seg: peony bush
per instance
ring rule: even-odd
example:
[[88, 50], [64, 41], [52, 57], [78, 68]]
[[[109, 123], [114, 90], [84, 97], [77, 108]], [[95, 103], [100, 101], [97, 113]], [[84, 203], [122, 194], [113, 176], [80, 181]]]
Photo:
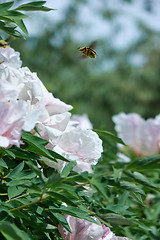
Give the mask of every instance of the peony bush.
[[[112, 117], [118, 137], [108, 131], [100, 129], [94, 129], [86, 114], [81, 115], [71, 115], [72, 106], [55, 97], [52, 93], [48, 91], [36, 73], [32, 73], [27, 67], [22, 67], [22, 61], [19, 53], [2, 40], [0, 40], [0, 165], [0, 239], [15, 240], [45, 240], [49, 239], [62, 240], [138, 240], [159, 239], [160, 234], [159, 219], [160, 214], [159, 203], [159, 164], [160, 160], [159, 149], [160, 124], [159, 115], [152, 119], [145, 120], [136, 113], [129, 114], [121, 113]], [[38, 10], [46, 11], [51, 10], [44, 6], [44, 0], [21, 5], [14, 10], [10, 10], [14, 2], [0, 3], [0, 15], [4, 21], [10, 21], [16, 25], [9, 30], [5, 24], [2, 28], [13, 37], [24, 37], [16, 29], [17, 24], [15, 16], [19, 16], [23, 24], [19, 26], [25, 32], [23, 18], [28, 16], [19, 11]]]

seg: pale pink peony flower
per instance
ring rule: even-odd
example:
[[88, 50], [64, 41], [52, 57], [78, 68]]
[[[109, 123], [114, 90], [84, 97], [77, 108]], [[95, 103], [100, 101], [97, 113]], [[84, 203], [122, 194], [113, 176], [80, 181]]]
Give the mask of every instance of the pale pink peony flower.
[[51, 141], [55, 142], [54, 139], [55, 137], [55, 140], [58, 136], [62, 135], [66, 128], [70, 119], [72, 113], [67, 112], [60, 114], [56, 114], [51, 116], [44, 121], [43, 123], [38, 121], [36, 126], [40, 134], [44, 139], [49, 140], [53, 140]]
[[17, 99], [17, 92], [15, 88], [9, 83], [4, 79], [1, 81], [0, 82], [0, 100], [6, 101], [15, 100]]
[[92, 129], [93, 127], [93, 126], [89, 119], [87, 114], [82, 114], [84, 115], [72, 115], [71, 121], [72, 120], [76, 122], [77, 122], [77, 127], [81, 128], [82, 129]]
[[[75, 128], [75, 129], [68, 132], [64, 132], [57, 140], [56, 144], [53, 148], [54, 151], [60, 154], [70, 161], [72, 161], [76, 160], [77, 165], [73, 168], [74, 171], [79, 172], [88, 171], [90, 174], [92, 171], [91, 165], [93, 165], [97, 164], [98, 160], [101, 156], [101, 154], [103, 150], [102, 146], [102, 142], [101, 140], [96, 133], [91, 130], [82, 130], [78, 128]], [[51, 167], [56, 168], [60, 173], [66, 164], [66, 162], [59, 160], [58, 159], [58, 163], [50, 162], [46, 162], [47, 165]]]
[[14, 68], [20, 68], [22, 64], [22, 61], [20, 59], [20, 53], [15, 51], [14, 49], [8, 46], [9, 47], [4, 48], [0, 47], [0, 62], [3, 62], [0, 64], [0, 68], [2, 69], [6, 67], [6, 66], [10, 66]]
[[70, 233], [64, 228], [60, 225], [59, 224], [58, 229], [61, 235], [61, 237], [65, 239], [66, 240], [92, 240], [92, 239], [96, 240], [100, 240], [100, 239], [103, 235], [103, 229], [100, 223], [97, 219], [95, 219], [99, 224], [92, 223], [85, 220], [73, 217], [74, 216], [65, 215], [66, 218], [71, 229], [72, 233]]
[[55, 114], [58, 114], [66, 112], [72, 109], [72, 106], [66, 104], [53, 96], [52, 93], [48, 92], [47, 90], [39, 78], [38, 78], [36, 73], [32, 73], [27, 67], [17, 69], [10, 67], [6, 67], [5, 69], [0, 71], [0, 80], [3, 84], [4, 81], [9, 83], [10, 84], [10, 88], [12, 88], [16, 90], [17, 94], [17, 99], [20, 99], [30, 103], [30, 111], [34, 111], [40, 109], [41, 109], [40, 112], [38, 121], [41, 122], [45, 121], [47, 119], [51, 116]]
[[95, 218], [93, 219], [97, 221], [97, 224], [89, 222], [85, 220], [73, 217], [73, 216], [68, 215], [64, 215], [67, 220], [68, 223], [72, 232], [73, 233], [69, 233], [61, 224], [58, 226], [59, 233], [60, 231], [61, 237], [65, 240], [129, 240], [128, 238], [122, 237], [116, 237], [114, 233], [107, 227], [103, 224], [101, 226], [101, 224], [98, 219]]
[[27, 109], [27, 105], [26, 103], [22, 101], [8, 102], [8, 103], [0, 101], [0, 120], [1, 118], [0, 125], [0, 146], [6, 148], [12, 145], [16, 145], [19, 146], [20, 142], [21, 135], [21, 131], [23, 128], [25, 120], [25, 117]]
[[130, 146], [130, 147], [136, 154], [146, 156], [159, 153], [160, 151], [160, 123], [159, 118], [145, 120], [139, 116], [140, 115], [134, 113], [130, 114], [121, 113], [113, 117], [113, 120], [115, 124], [115, 128], [117, 132], [119, 137], [123, 140], [126, 145]]

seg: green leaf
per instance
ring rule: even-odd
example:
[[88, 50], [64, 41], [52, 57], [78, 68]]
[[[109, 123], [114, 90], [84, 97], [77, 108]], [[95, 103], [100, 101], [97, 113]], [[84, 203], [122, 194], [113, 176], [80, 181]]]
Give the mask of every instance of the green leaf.
[[15, 179], [14, 178], [16, 179], [21, 171], [23, 170], [24, 166], [24, 162], [23, 162], [21, 163], [17, 166], [17, 167], [12, 170], [11, 171], [10, 173], [9, 171], [9, 175], [8, 173], [7, 178]]
[[48, 179], [47, 184], [46, 182], [46, 187], [53, 187], [60, 182], [61, 178], [60, 174], [55, 174], [54, 172]]
[[25, 4], [20, 5], [17, 9], [16, 7], [16, 10], [27, 11], [46, 11], [55, 10], [50, 8], [49, 8], [42, 5], [46, 3], [46, 1], [38, 1], [36, 2], [32, 2]]
[[49, 153], [56, 159], [57, 159], [68, 162], [70, 161], [68, 160], [61, 155], [53, 151], [48, 149]]
[[26, 35], [28, 35], [28, 32], [26, 27], [22, 19], [18, 20], [15, 21], [15, 22]]
[[18, 186], [10, 186], [12, 187], [8, 187], [8, 195], [9, 199], [13, 198], [19, 195], [23, 192], [24, 192], [25, 188]]
[[23, 131], [22, 134], [22, 138], [25, 142], [29, 144], [26, 149], [39, 155], [45, 156], [46, 157], [50, 159], [51, 160], [56, 161], [55, 159], [45, 147], [46, 144], [48, 144], [48, 141], [41, 138], [33, 135], [33, 134], [26, 132]]
[[9, 168], [8, 167], [4, 160], [2, 159], [4, 158], [0, 158], [0, 166], [5, 168]]
[[156, 169], [154, 170], [160, 169], [160, 155], [152, 155], [154, 156], [145, 157], [130, 163], [127, 167], [127, 169], [132, 170], [138, 170], [142, 171], [150, 169], [150, 170], [152, 169]]
[[110, 214], [105, 214], [104, 213], [103, 218], [112, 224], [123, 225], [132, 225], [133, 223], [131, 221], [120, 215], [112, 213], [108, 213]]
[[61, 212], [75, 217], [86, 220], [90, 222], [96, 223], [97, 225], [97, 223], [93, 218], [89, 216], [87, 212], [78, 208], [74, 207], [66, 206], [68, 207], [62, 206], [59, 208], [55, 208], [51, 206], [50, 205], [50, 209], [55, 211], [56, 212]]
[[142, 174], [138, 172], [131, 173], [133, 172], [130, 171], [124, 171], [124, 173], [135, 180], [139, 183], [148, 187], [153, 188], [157, 190], [160, 190], [159, 188], [148, 180], [147, 177], [146, 177]]
[[30, 17], [30, 16], [27, 15], [13, 10], [9, 10], [9, 11], [4, 12], [4, 16], [9, 18], [13, 20], [18, 20]]
[[62, 179], [63, 178], [67, 177], [70, 173], [74, 166], [76, 166], [76, 161], [75, 161], [68, 163], [63, 169], [60, 175], [61, 175]]
[[96, 179], [94, 178], [89, 181], [91, 185], [92, 185], [96, 188], [99, 193], [100, 191], [100, 193], [106, 201], [108, 201], [108, 197], [106, 193], [107, 191], [105, 186], [106, 185], [102, 183], [98, 180], [100, 179]]
[[8, 155], [15, 159], [16, 158], [15, 154], [10, 150], [12, 149], [8, 149], [0, 148], [0, 152], [5, 155]]
[[136, 201], [141, 205], [144, 207], [146, 207], [142, 199], [141, 195], [135, 192], [136, 193], [132, 192], [130, 196], [131, 198], [131, 195], [134, 200], [135, 201]]
[[93, 129], [93, 131], [95, 131], [99, 136], [103, 136], [110, 139], [111, 140], [117, 143], [119, 143], [124, 145], [126, 144], [122, 141], [123, 140], [117, 137], [113, 134], [110, 132], [101, 130]]
[[0, 13], [5, 11], [12, 7], [12, 6], [14, 3], [14, 1], [10, 1], [12, 2], [1, 3], [0, 6]]
[[31, 240], [31, 239], [27, 233], [21, 230], [15, 225], [13, 223], [7, 222], [2, 221], [1, 223], [0, 221], [0, 231], [7, 240]]
[[71, 202], [71, 198], [70, 200], [67, 196], [65, 196], [63, 192], [62, 194], [57, 192], [51, 191], [48, 192], [48, 190], [46, 193], [53, 197], [58, 201], [60, 200], [62, 203], [66, 203], [67, 205], [76, 206], [76, 205], [72, 200]]
[[120, 187], [121, 187], [129, 191], [138, 193], [142, 195], [145, 195], [144, 191], [138, 187], [134, 184], [126, 181], [121, 181], [120, 183]]
[[58, 213], [56, 213], [52, 212], [52, 213], [54, 216], [59, 222], [60, 223], [61, 223], [64, 228], [69, 232], [71, 233], [71, 230], [69, 225], [66, 219], [62, 214]]
[[120, 179], [122, 175], [122, 169], [118, 169], [113, 166], [113, 174], [115, 182], [118, 182]]

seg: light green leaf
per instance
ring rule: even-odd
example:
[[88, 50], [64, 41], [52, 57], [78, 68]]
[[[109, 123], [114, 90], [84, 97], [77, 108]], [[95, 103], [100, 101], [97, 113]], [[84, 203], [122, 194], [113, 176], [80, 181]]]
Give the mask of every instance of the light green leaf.
[[107, 213], [109, 214], [105, 214], [104, 213], [103, 218], [112, 224], [123, 225], [132, 225], [132, 222], [124, 217], [120, 215], [112, 213]]
[[11, 8], [14, 3], [14, 1], [10, 1], [12, 2], [1, 3], [0, 6], [0, 15], [2, 11], [3, 12]]
[[63, 169], [60, 175], [61, 175], [62, 179], [63, 178], [67, 177], [70, 173], [74, 166], [76, 166], [76, 161], [75, 161], [68, 163]]

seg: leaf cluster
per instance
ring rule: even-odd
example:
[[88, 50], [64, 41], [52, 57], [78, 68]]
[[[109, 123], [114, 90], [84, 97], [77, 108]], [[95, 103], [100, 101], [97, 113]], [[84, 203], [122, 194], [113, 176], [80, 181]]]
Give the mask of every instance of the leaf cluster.
[[30, 16], [23, 13], [20, 11], [43, 11], [47, 12], [53, 9], [42, 6], [47, 2], [45, 1], [35, 1], [21, 5], [16, 8], [11, 9], [14, 3], [14, 1], [12, 1], [8, 2], [0, 3], [0, 30], [4, 32], [13, 37], [17, 38], [21, 38], [25, 39], [23, 34], [18, 31], [17, 28], [18, 27], [21, 29], [24, 34], [28, 35], [28, 32], [23, 20], [26, 18], [30, 17]]
[[[90, 221], [95, 222], [95, 220], [91, 217], [95, 216], [103, 223], [110, 227], [117, 236], [125, 236], [133, 240], [140, 239], [158, 239], [160, 232], [159, 217], [160, 219], [160, 209], [158, 206], [160, 196], [159, 179], [159, 166], [160, 159], [159, 155], [140, 159], [130, 153], [131, 162], [127, 163], [119, 162], [117, 158], [117, 148], [116, 143], [121, 140], [109, 132], [95, 130], [102, 136], [104, 143], [104, 153], [98, 164], [93, 169], [95, 173], [89, 174], [86, 172], [79, 174], [73, 171], [76, 162], [69, 162], [66, 166], [61, 173], [45, 165], [44, 161], [53, 161], [55, 162], [59, 160], [68, 162], [64, 157], [46, 148], [48, 141], [23, 131], [22, 138], [23, 144], [21, 148], [17, 147], [12, 147], [8, 149], [0, 148], [0, 180], [1, 184], [0, 203], [0, 235], [1, 239], [33, 239], [37, 240], [42, 239], [61, 239], [57, 229], [57, 225], [61, 224], [70, 232], [71, 230], [63, 214], [67, 214]], [[93, 189], [91, 195], [88, 189]], [[156, 162], [156, 168], [153, 167]]]

